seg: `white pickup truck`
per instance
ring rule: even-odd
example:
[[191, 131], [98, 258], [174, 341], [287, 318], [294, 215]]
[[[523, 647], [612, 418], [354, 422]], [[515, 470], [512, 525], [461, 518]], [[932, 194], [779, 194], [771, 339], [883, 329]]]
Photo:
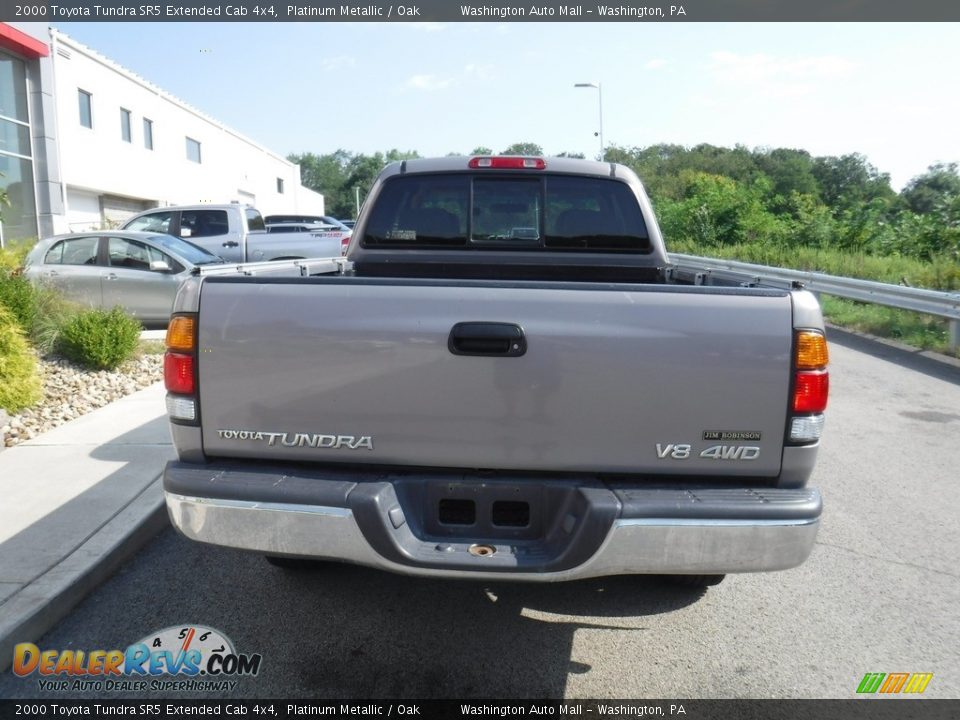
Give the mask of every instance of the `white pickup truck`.
[[268, 234], [262, 215], [255, 208], [237, 203], [221, 204], [207, 204], [163, 207], [143, 212], [131, 218], [123, 225], [123, 229], [165, 233], [183, 238], [230, 262], [251, 262], [340, 256], [346, 249], [351, 234], [340, 230], [325, 232], [307, 232]]

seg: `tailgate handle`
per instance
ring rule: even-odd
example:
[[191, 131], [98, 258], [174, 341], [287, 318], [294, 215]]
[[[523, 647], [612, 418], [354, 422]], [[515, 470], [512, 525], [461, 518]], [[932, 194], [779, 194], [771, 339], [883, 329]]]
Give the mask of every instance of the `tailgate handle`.
[[525, 354], [527, 347], [523, 329], [517, 324], [493, 322], [461, 322], [453, 326], [448, 339], [448, 348], [451, 353], [459, 355], [494, 357], [496, 356], [517, 357]]

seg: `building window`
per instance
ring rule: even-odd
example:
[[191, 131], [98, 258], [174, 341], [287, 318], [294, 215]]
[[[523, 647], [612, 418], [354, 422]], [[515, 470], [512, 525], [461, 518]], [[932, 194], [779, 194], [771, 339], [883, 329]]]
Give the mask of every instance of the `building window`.
[[22, 60], [0, 53], [0, 192], [6, 193], [7, 203], [0, 207], [0, 248], [8, 241], [20, 238], [36, 237], [38, 231], [31, 139], [27, 98], [26, 67]]
[[80, 122], [83, 127], [92, 128], [92, 105], [91, 101], [92, 97], [91, 93], [78, 89], [79, 108], [80, 118]]
[[121, 119], [121, 132], [123, 141], [130, 143], [132, 142], [131, 129], [131, 111], [123, 108], [120, 109]]
[[280, 195], [284, 193], [284, 180], [281, 178], [277, 178], [277, 191]]
[[144, 147], [149, 150], [154, 150], [153, 141], [153, 130], [152, 132], [153, 123], [151, 119], [143, 118], [143, 127]]
[[201, 143], [191, 138], [186, 137], [186, 151], [187, 159], [197, 163], [201, 163]]

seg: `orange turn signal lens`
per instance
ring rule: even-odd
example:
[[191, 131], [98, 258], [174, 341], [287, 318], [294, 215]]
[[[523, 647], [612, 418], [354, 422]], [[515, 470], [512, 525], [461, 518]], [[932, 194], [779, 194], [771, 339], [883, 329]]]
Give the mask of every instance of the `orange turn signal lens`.
[[195, 348], [195, 317], [187, 315], [176, 315], [171, 320], [168, 326], [166, 336], [166, 345], [167, 349], [181, 352], [193, 352]]
[[829, 361], [827, 344], [823, 334], [815, 331], [801, 331], [797, 333], [796, 352], [796, 370], [818, 370], [826, 367]]

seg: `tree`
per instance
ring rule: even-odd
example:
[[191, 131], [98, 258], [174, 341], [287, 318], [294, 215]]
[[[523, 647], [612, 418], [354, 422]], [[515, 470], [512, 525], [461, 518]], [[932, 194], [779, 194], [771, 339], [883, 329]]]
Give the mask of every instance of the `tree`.
[[813, 171], [813, 159], [808, 152], [801, 150], [778, 148], [773, 150], [755, 152], [754, 157], [759, 169], [770, 178], [772, 185], [772, 192], [775, 204], [780, 208], [784, 207], [793, 193], [820, 198], [820, 189]]
[[471, 156], [485, 156], [494, 155], [493, 150], [487, 147], [483, 146], [479, 146], [475, 148], [470, 152]]
[[930, 165], [926, 173], [913, 178], [902, 191], [901, 195], [912, 212], [919, 214], [926, 214], [934, 212], [952, 203], [956, 198], [960, 197], [960, 177], [957, 163], [940, 164]]
[[333, 153], [319, 156], [312, 153], [290, 154], [287, 159], [300, 166], [302, 185], [324, 195], [326, 213], [336, 214], [343, 203], [352, 198], [348, 188], [344, 188], [347, 173], [346, 168], [353, 159], [352, 154], [341, 148]]
[[501, 152], [500, 155], [542, 156], [544, 154], [542, 148], [537, 144], [529, 142], [521, 142], [519, 143], [514, 143]]
[[701, 245], [725, 245], [741, 243], [783, 243], [787, 236], [787, 228], [783, 220], [765, 209], [762, 198], [768, 190], [769, 181], [764, 179], [750, 185], [739, 183], [728, 177], [689, 170], [681, 173], [681, 181], [685, 186], [684, 198], [678, 202], [667, 197], [657, 204], [665, 236], [678, 240], [692, 240]]
[[341, 148], [333, 153], [322, 155], [308, 153], [288, 155], [288, 160], [301, 166], [301, 184], [324, 195], [327, 214], [337, 217], [354, 217], [356, 213], [356, 201], [358, 188], [361, 200], [366, 196], [375, 178], [387, 163], [419, 157], [418, 152], [393, 149], [384, 154], [378, 152], [371, 156], [351, 153]]
[[881, 173], [860, 154], [854, 153], [838, 157], [819, 157], [814, 160], [812, 171], [819, 184], [821, 198], [837, 214], [878, 198], [891, 206], [896, 196], [891, 187], [889, 175]]
[[927, 172], [912, 179], [900, 194], [910, 210], [901, 214], [896, 236], [897, 244], [894, 250], [929, 260], [938, 255], [950, 254], [955, 258], [960, 257], [960, 177], [957, 163], [940, 164], [929, 166]]

